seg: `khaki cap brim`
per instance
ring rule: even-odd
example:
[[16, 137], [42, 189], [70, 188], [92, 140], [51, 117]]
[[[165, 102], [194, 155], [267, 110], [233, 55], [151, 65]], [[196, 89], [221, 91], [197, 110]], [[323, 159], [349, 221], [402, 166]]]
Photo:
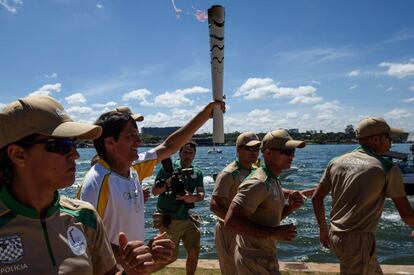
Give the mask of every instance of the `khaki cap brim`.
[[289, 140], [285, 143], [285, 147], [288, 149], [301, 148], [305, 147], [306, 143], [304, 141], [294, 140]]
[[144, 120], [144, 116], [138, 114], [134, 114], [130, 116], [136, 121], [140, 122]]
[[66, 137], [82, 139], [86, 139], [90, 140], [98, 138], [102, 134], [102, 129], [100, 126], [81, 123], [75, 122], [64, 122], [54, 128], [47, 129], [36, 132], [39, 134], [56, 137]]
[[258, 145], [262, 144], [261, 143], [261, 141], [257, 140], [252, 140], [250, 141], [246, 144], [244, 145], [247, 146], [252, 147]]
[[390, 130], [391, 134], [398, 135], [402, 134], [403, 133], [403, 129], [399, 128], [390, 128]]

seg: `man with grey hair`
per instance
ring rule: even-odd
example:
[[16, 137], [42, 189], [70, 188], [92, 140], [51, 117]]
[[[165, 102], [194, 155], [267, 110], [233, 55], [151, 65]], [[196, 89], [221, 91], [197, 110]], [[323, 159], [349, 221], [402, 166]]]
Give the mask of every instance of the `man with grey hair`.
[[[381, 156], [390, 149], [392, 141], [392, 134], [397, 134], [403, 131], [392, 128], [381, 118], [368, 117], [362, 120], [356, 129], [356, 133], [360, 146], [351, 152], [338, 157], [330, 161], [312, 198], [313, 205], [320, 229], [320, 242], [324, 247], [332, 249], [340, 260], [340, 274], [383, 274], [377, 259], [375, 239], [374, 234], [380, 219], [386, 197], [392, 199], [403, 221], [412, 228], [414, 228], [414, 211], [407, 198], [404, 189], [402, 175], [400, 169], [395, 165]], [[330, 215], [330, 227], [329, 230], [325, 218], [324, 198], [330, 191], [332, 196], [332, 209]]]
[[290, 168], [296, 148], [304, 148], [305, 142], [293, 139], [285, 130], [276, 130], [268, 133], [264, 136], [261, 146], [264, 162], [264, 166], [259, 168], [241, 183], [236, 194], [231, 203], [224, 222], [226, 228], [237, 233], [236, 239], [235, 262], [237, 274], [280, 274], [275, 245], [278, 240], [292, 241], [296, 235], [296, 226], [289, 224], [280, 226], [280, 221], [304, 204], [304, 196], [298, 191], [290, 192], [288, 196], [288, 204], [285, 204], [284, 192], [278, 177], [282, 170]]
[[234, 254], [236, 234], [224, 228], [224, 220], [230, 204], [235, 195], [240, 184], [254, 169], [253, 164], [257, 161], [260, 149], [261, 142], [256, 134], [252, 132], [244, 132], [238, 136], [236, 141], [237, 159], [225, 167], [217, 177], [210, 204], [210, 208], [217, 216], [218, 220], [216, 226], [215, 237], [216, 249], [219, 261], [221, 273], [224, 275], [232, 275], [237, 273], [234, 262]]

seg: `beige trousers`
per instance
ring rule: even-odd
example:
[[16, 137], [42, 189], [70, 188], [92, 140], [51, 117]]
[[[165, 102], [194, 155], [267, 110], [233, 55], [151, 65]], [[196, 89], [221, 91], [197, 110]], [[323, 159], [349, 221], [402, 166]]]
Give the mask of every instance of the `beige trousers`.
[[262, 253], [262, 251], [257, 251], [257, 253], [243, 250], [236, 245], [235, 254], [235, 262], [236, 266], [237, 274], [244, 275], [282, 275], [279, 271], [279, 266], [278, 261], [274, 253]]
[[340, 274], [345, 275], [370, 275], [383, 274], [380, 266], [377, 260], [376, 253], [376, 246], [374, 234], [370, 232], [334, 232], [330, 231], [330, 237], [332, 244], [332, 250], [337, 256], [340, 262]]
[[215, 237], [216, 251], [218, 256], [221, 273], [223, 275], [232, 275], [236, 274], [236, 269], [235, 264], [234, 253], [236, 242], [235, 238], [235, 234], [224, 228], [224, 226], [221, 222], [217, 222], [215, 230]]

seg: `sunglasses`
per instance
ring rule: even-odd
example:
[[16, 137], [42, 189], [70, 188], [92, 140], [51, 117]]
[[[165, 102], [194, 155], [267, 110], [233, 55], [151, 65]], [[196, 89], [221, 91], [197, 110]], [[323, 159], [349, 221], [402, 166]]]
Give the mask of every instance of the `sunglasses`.
[[260, 146], [252, 146], [254, 147], [248, 146], [241, 146], [240, 148], [246, 151], [254, 152], [258, 152], [260, 150]]
[[286, 156], [294, 156], [295, 154], [295, 149], [280, 149], [272, 148], [268, 148], [269, 150], [273, 150], [278, 151], [282, 154]]
[[65, 155], [71, 152], [72, 148], [77, 148], [77, 144], [74, 139], [64, 138], [49, 138], [51, 139], [38, 140], [34, 140], [24, 144], [27, 144], [25, 145], [41, 144], [45, 144], [45, 149], [47, 152], [56, 153], [60, 154]]

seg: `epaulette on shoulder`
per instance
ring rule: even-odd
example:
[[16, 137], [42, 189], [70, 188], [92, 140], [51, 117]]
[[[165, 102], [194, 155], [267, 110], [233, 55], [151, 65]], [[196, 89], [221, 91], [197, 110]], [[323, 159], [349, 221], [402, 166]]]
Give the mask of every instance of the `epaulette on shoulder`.
[[252, 172], [249, 176], [250, 179], [257, 179], [263, 182], [265, 182], [267, 180], [268, 176], [265, 171], [261, 168], [259, 168]]
[[236, 163], [234, 162], [231, 163], [224, 168], [223, 171], [231, 174], [234, 176], [234, 174], [238, 172], [238, 167]]
[[83, 201], [75, 199], [71, 199], [61, 195], [60, 200], [60, 209], [61, 211], [70, 215], [76, 218], [80, 222], [85, 225], [96, 229], [97, 223], [97, 214], [94, 207], [90, 203]]

